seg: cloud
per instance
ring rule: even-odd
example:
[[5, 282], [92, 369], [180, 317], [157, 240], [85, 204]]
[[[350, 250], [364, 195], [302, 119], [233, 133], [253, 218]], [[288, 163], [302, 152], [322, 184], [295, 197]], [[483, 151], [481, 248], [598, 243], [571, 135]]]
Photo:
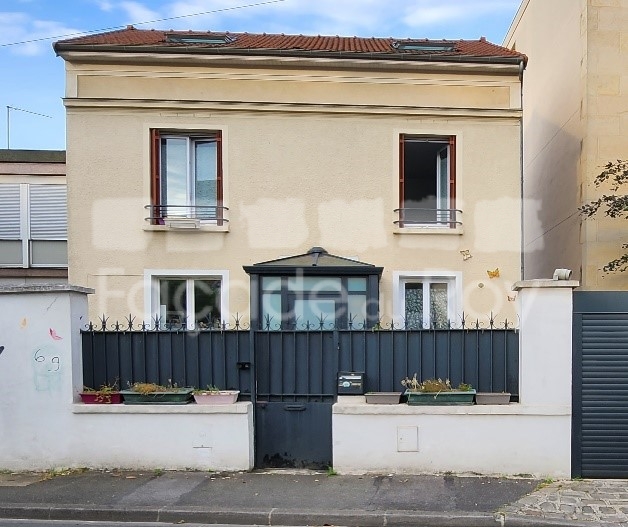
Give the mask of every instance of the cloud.
[[[487, 15], [501, 15], [512, 18], [521, 0], [288, 0], [266, 3], [262, 0], [171, 0], [162, 4], [159, 13], [146, 9], [141, 2], [121, 2], [116, 4], [130, 13], [129, 6], [134, 5], [135, 23], [164, 18], [172, 18], [172, 20], [146, 25], [159, 28], [217, 30], [280, 33], [343, 35], [414, 37], [427, 36], [424, 31], [432, 29], [439, 33], [443, 31], [459, 33], [461, 27], [447, 24], [456, 23], [461, 26], [466, 20], [474, 20]], [[207, 13], [202, 15], [188, 16], [198, 13]], [[142, 20], [142, 9], [146, 10]]]
[[125, 1], [120, 3], [119, 3], [117, 7], [125, 12], [128, 20], [124, 21], [125, 24], [130, 23], [138, 23], [140, 22], [156, 20], [162, 17], [160, 13], [152, 10], [142, 5], [141, 3], [132, 1]]
[[510, 13], [517, 8], [520, 0], [471, 0], [467, 1], [457, 0], [424, 0], [417, 3], [412, 7], [405, 10], [405, 14], [402, 18], [402, 22], [407, 26], [417, 28], [431, 25], [477, 18], [496, 11], [506, 11]]
[[[34, 18], [25, 13], [17, 12], [0, 12], [0, 46], [4, 44], [6, 49], [15, 54], [31, 56], [50, 53], [51, 40], [60, 36], [79, 33], [81, 30], [67, 26], [59, 22]], [[21, 42], [18, 44], [7, 46], [5, 45]]]

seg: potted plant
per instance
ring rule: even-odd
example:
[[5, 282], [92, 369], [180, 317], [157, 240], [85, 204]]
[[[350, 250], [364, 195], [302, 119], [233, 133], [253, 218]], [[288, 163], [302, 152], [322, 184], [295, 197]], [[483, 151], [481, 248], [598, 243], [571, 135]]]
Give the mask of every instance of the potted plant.
[[192, 388], [181, 388], [176, 385], [169, 384], [166, 386], [150, 383], [137, 382], [129, 386], [129, 390], [121, 390], [124, 404], [186, 404], [192, 401]]
[[106, 384], [101, 385], [99, 389], [96, 389], [85, 386], [83, 387], [83, 391], [79, 393], [81, 399], [84, 404], [119, 404], [122, 402], [122, 398], [116, 382], [112, 385]]
[[421, 382], [417, 378], [416, 372], [412, 378], [405, 378], [400, 382], [406, 389], [407, 401], [408, 405], [472, 405], [476, 392], [470, 384], [461, 383], [455, 390], [451, 385], [449, 379], [428, 379]]
[[216, 404], [232, 404], [236, 402], [239, 394], [239, 390], [222, 390], [212, 385], [208, 385], [206, 389], [197, 389], [193, 391], [193, 396], [196, 403], [205, 405]]
[[366, 399], [366, 403], [371, 404], [399, 404], [401, 395], [401, 392], [367, 392], [365, 395]]
[[510, 398], [511, 394], [508, 392], [493, 393], [489, 392], [477, 392], [475, 398], [476, 404], [481, 405], [506, 405], [510, 403]]

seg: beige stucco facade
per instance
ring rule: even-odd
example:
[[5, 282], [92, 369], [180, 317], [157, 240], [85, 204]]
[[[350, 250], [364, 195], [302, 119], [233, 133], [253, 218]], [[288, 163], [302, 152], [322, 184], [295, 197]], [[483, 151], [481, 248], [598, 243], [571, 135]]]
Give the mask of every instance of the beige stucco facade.
[[[395, 315], [396, 279], [407, 274], [445, 276], [455, 280], [456, 310], [488, 322], [488, 314], [514, 319], [513, 283], [521, 279], [520, 133], [521, 107], [520, 65], [471, 64], [391, 64], [381, 61], [264, 58], [136, 56], [86, 53], [63, 53], [66, 64], [67, 149], [70, 215], [69, 244], [69, 282], [91, 287], [97, 291], [90, 299], [90, 317], [105, 313], [112, 319], [150, 313], [150, 273], [217, 275], [223, 278], [223, 318], [249, 313], [249, 278], [241, 266], [306, 252], [311, 246], [323, 246], [328, 252], [384, 267], [380, 285], [380, 314], [386, 321]], [[186, 230], [148, 224], [144, 207], [150, 203], [150, 129], [222, 131], [224, 198], [229, 223]], [[456, 208], [463, 210], [460, 228], [397, 227], [395, 209], [399, 207], [399, 134], [456, 136]], [[499, 277], [489, 278], [487, 271], [499, 268]]]
[[555, 268], [569, 267], [585, 289], [611, 290], [628, 288], [628, 283], [622, 273], [606, 273], [601, 269], [606, 263], [622, 254], [621, 244], [628, 242], [628, 231], [624, 220], [605, 219], [601, 213], [594, 218], [583, 220], [578, 211], [578, 207], [602, 195], [608, 188], [595, 188], [594, 180], [607, 162], [626, 158], [627, 121], [623, 114], [628, 98], [625, 68], [628, 37], [628, 0], [524, 0], [503, 45], [529, 55], [524, 84], [524, 246], [526, 279], [550, 275]]

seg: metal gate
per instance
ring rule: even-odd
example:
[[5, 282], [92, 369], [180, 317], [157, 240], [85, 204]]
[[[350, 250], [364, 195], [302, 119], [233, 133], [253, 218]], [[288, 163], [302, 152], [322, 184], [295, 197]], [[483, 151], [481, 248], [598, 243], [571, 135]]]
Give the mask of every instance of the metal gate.
[[335, 381], [338, 368], [338, 352], [337, 333], [330, 331], [269, 331], [255, 333], [255, 365], [257, 382], [255, 408], [255, 467], [292, 467], [325, 468], [332, 465], [332, 406], [335, 400]]
[[628, 478], [628, 292], [615, 292], [581, 291], [574, 293], [573, 342], [573, 406], [572, 441], [572, 477], [613, 478]]

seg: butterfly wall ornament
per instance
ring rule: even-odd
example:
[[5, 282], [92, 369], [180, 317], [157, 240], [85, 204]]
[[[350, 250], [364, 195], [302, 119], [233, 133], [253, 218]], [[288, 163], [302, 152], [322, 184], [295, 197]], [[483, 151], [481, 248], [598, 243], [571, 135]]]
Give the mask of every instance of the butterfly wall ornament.
[[470, 250], [460, 250], [461, 256], [462, 254], [463, 261], [467, 261], [468, 259], [472, 258], [472, 256], [470, 252]]
[[499, 268], [495, 268], [495, 270], [491, 271], [492, 270], [487, 270], [488, 277], [491, 279], [500, 277], [500, 273]]
[[57, 340], [62, 340], [62, 337], [58, 335], [55, 329], [51, 328], [49, 328], [49, 334], [52, 339], [56, 341]]

